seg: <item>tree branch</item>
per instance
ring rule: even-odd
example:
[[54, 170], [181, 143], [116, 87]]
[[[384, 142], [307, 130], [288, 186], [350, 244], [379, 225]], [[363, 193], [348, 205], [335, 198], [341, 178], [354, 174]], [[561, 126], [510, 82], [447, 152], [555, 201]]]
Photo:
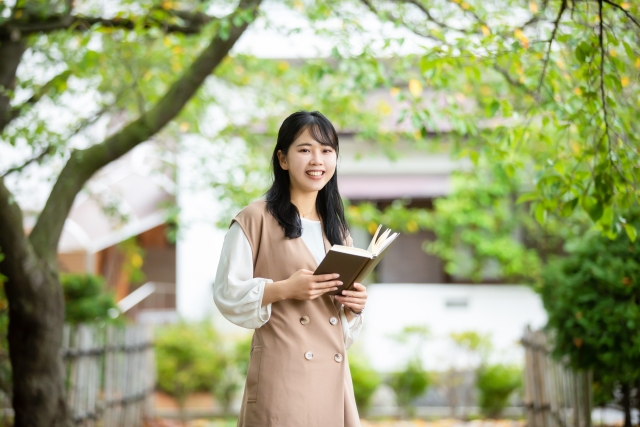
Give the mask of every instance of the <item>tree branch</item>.
[[604, 2], [605, 3], [610, 5], [617, 9], [622, 11], [626, 16], [640, 28], [640, 21], [636, 18], [629, 12], [620, 5], [613, 2], [609, 0], [603, 0]]
[[4, 178], [10, 174], [15, 172], [19, 172], [29, 165], [35, 162], [40, 162], [47, 156], [56, 152], [56, 147], [52, 145], [49, 145], [42, 150], [39, 154], [27, 160], [20, 165], [16, 166], [10, 168], [0, 176], [0, 178]]
[[[76, 196], [86, 182], [94, 173], [107, 164], [117, 159], [141, 143], [147, 140], [178, 115], [184, 106], [196, 92], [205, 80], [227, 55], [229, 51], [250, 24], [244, 21], [240, 26], [231, 25], [228, 36], [224, 38], [219, 34], [215, 35], [210, 43], [190, 66], [172, 85], [161, 99], [147, 112], [101, 143], [85, 149], [73, 151], [55, 183], [43, 210], [29, 238], [38, 256], [48, 259], [55, 258], [56, 249], [63, 225]], [[239, 6], [231, 15], [236, 15], [245, 9], [251, 9], [252, 19], [256, 16], [261, 0], [241, 0]]]
[[536, 94], [527, 87], [527, 86], [516, 80], [512, 76], [507, 70], [503, 68], [496, 64], [493, 64], [493, 68], [501, 74], [502, 74], [505, 79], [511, 85], [522, 90], [526, 93], [533, 96]]
[[185, 25], [179, 25], [172, 23], [160, 21], [150, 16], [126, 18], [114, 18], [110, 19], [80, 15], [58, 14], [52, 15], [42, 18], [33, 18], [26, 20], [11, 20], [0, 26], [0, 39], [13, 39], [38, 33], [47, 33], [67, 29], [79, 31], [87, 31], [95, 25], [106, 27], [133, 30], [136, 26], [139, 20], [144, 20], [143, 28], [159, 27], [167, 33], [198, 34], [202, 27], [215, 19], [203, 13], [191, 13], [184, 11], [166, 12], [185, 21]]
[[407, 3], [415, 5], [417, 7], [427, 16], [428, 20], [432, 22], [442, 28], [447, 29], [454, 31], [466, 33], [470, 33], [469, 31], [452, 27], [437, 19], [433, 16], [430, 12], [422, 3], [417, 0], [403, 0]]
[[12, 113], [10, 103], [11, 99], [10, 95], [15, 86], [15, 79], [18, 66], [26, 49], [26, 41], [18, 40], [20, 41], [4, 41], [0, 42], [0, 135], [6, 126], [11, 120]]
[[[401, 24], [406, 28], [411, 31], [415, 34], [421, 37], [428, 38], [436, 41], [443, 42], [435, 36], [418, 30], [412, 26], [407, 24], [401, 17], [394, 16], [390, 14], [392, 20], [397, 22]], [[381, 14], [375, 7], [370, 0], [361, 0], [363, 4], [365, 4], [371, 12], [378, 16]]]
[[536, 92], [538, 95], [545, 79], [546, 71], [550, 57], [550, 53], [552, 46], [554, 40], [559, 26], [559, 23], [563, 14], [567, 7], [567, 0], [562, 0], [562, 2], [557, 16], [554, 22], [551, 36], [548, 42], [549, 43], [547, 49], [544, 61], [543, 68], [539, 82]]
[[4, 122], [1, 123], [0, 131], [1, 131], [16, 118], [19, 117], [22, 112], [27, 106], [31, 106], [37, 103], [42, 97], [46, 95], [55, 83], [60, 80], [66, 81], [71, 74], [71, 71], [66, 70], [56, 76], [42, 86], [27, 100], [21, 105], [11, 108]]

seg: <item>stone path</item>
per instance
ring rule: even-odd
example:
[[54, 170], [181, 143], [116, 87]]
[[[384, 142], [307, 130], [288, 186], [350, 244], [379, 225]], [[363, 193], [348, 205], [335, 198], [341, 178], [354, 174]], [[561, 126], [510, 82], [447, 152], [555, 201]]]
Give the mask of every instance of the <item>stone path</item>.
[[[449, 419], [435, 420], [437, 421], [409, 420], [405, 421], [389, 420], [374, 421], [362, 420], [362, 427], [525, 427], [525, 421], [503, 420], [476, 420], [467, 422], [459, 420]], [[236, 420], [225, 420], [213, 421], [201, 419], [203, 420], [193, 420], [188, 422], [184, 425], [178, 421], [172, 420], [158, 420], [152, 424], [148, 424], [147, 427], [236, 427]]]

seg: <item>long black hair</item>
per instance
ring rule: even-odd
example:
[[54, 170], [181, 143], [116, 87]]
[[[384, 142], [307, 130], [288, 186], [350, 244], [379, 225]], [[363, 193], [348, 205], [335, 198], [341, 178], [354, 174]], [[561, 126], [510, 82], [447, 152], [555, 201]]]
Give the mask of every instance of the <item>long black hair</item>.
[[[282, 228], [287, 238], [299, 238], [302, 233], [302, 228], [299, 211], [290, 199], [290, 179], [289, 172], [281, 168], [277, 152], [279, 151], [286, 155], [292, 143], [307, 128], [313, 138], [323, 145], [332, 147], [338, 156], [339, 144], [337, 132], [329, 120], [319, 112], [298, 111], [286, 118], [279, 129], [277, 142], [272, 155], [273, 184], [266, 194], [267, 209], [276, 219]], [[336, 168], [334, 175], [318, 193], [316, 201], [316, 210], [322, 221], [325, 234], [331, 244], [344, 244], [348, 232], [348, 228], [344, 213], [343, 203], [338, 189]]]

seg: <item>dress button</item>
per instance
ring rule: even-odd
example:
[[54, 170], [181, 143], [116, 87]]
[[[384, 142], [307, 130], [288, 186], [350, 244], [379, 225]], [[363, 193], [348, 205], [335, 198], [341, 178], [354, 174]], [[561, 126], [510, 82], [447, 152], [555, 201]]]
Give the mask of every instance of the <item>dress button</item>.
[[342, 354], [339, 353], [334, 356], [334, 360], [339, 363], [342, 362], [343, 358]]
[[305, 325], [309, 324], [310, 320], [311, 319], [307, 316], [304, 316], [300, 318], [300, 323], [303, 325]]
[[304, 356], [307, 360], [311, 360], [313, 357], [313, 353], [309, 351], [310, 352], [306, 352]]
[[335, 317], [331, 317], [329, 320], [330, 324], [332, 325], [336, 325], [338, 323], [338, 319]]

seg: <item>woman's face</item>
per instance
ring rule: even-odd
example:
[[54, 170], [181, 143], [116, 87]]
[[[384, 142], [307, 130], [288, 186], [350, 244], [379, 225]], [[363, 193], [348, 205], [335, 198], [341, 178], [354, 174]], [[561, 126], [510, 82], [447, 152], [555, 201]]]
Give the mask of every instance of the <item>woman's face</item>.
[[279, 150], [278, 155], [279, 161], [282, 168], [289, 171], [291, 185], [294, 189], [305, 192], [317, 192], [322, 189], [335, 173], [337, 160], [337, 152], [330, 146], [326, 146], [321, 144], [313, 138], [306, 128], [290, 146], [286, 155]]

